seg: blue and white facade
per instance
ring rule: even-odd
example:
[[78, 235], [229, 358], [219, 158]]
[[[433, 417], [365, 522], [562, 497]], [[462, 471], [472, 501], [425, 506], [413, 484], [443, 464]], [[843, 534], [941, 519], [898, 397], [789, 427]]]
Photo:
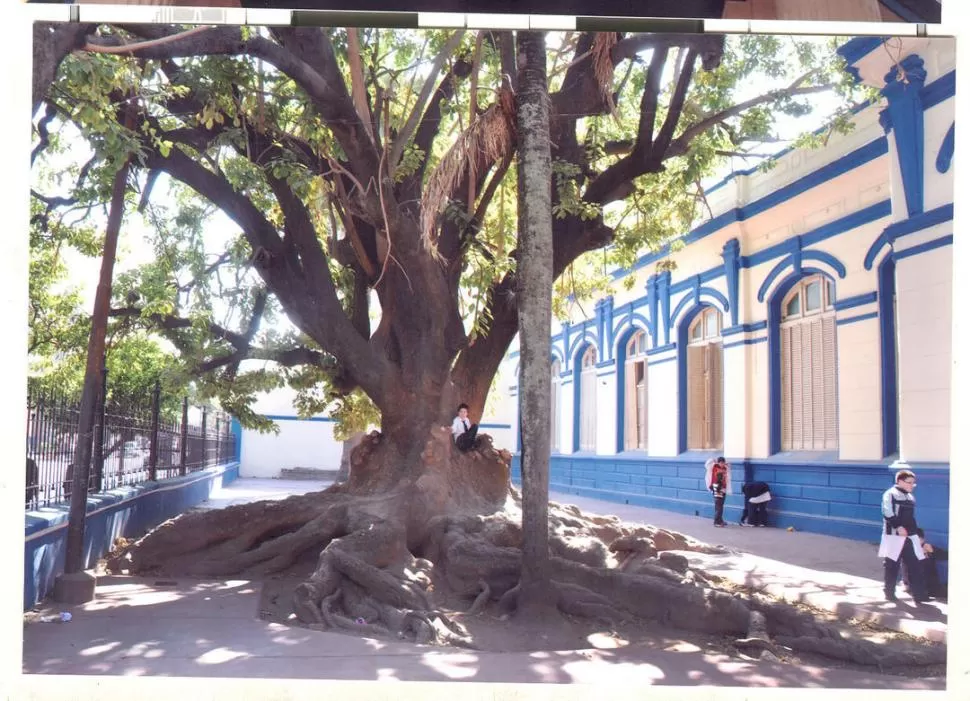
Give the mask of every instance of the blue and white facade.
[[[853, 39], [840, 50], [855, 78], [880, 88], [885, 99], [856, 113], [856, 128], [846, 136], [833, 136], [823, 149], [787, 151], [772, 170], [734, 173], [706, 193], [713, 215], [683, 236], [683, 250], [646, 255], [631, 269], [615, 273], [613, 294], [598, 301], [587, 319], [579, 311], [565, 324], [554, 323], [552, 490], [705, 515], [713, 506], [703, 486], [703, 465], [708, 456], [723, 455], [734, 465], [735, 479], [768, 481], [775, 497], [769, 508], [775, 524], [876, 542], [880, 528], [879, 497], [901, 465], [918, 472], [918, 517], [932, 541], [948, 545], [953, 205], [955, 45], [950, 39], [894, 38], [887, 47], [878, 38]], [[516, 427], [518, 354], [513, 348], [502, 367], [505, 421]], [[727, 517], [739, 518], [741, 499], [728, 498]], [[656, 266], [669, 256], [677, 265], [671, 273]], [[629, 291], [620, 283], [631, 276], [635, 283]]]

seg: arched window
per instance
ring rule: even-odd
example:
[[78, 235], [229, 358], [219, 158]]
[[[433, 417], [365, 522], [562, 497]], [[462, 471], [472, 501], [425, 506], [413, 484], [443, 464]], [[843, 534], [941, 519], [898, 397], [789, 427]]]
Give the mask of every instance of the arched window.
[[597, 392], [596, 371], [597, 353], [595, 347], [590, 346], [585, 352], [582, 358], [581, 368], [580, 417], [580, 435], [579, 446], [581, 451], [595, 451], [596, 445], [596, 396]]
[[646, 337], [644, 331], [638, 331], [627, 341], [624, 380], [624, 450], [647, 450], [647, 384]]
[[834, 303], [835, 299], [834, 283], [820, 275], [813, 275], [799, 282], [783, 300], [780, 333], [781, 365], [780, 370], [781, 392], [781, 447], [783, 451], [829, 451], [838, 449], [838, 420], [836, 331]]
[[558, 359], [553, 358], [551, 365], [551, 390], [550, 413], [551, 441], [551, 452], [560, 452], [560, 404], [559, 400], [560, 394], [560, 364]]
[[687, 366], [688, 389], [687, 404], [688, 417], [687, 428], [687, 448], [697, 450], [710, 450], [721, 449], [723, 445], [723, 402], [722, 369], [721, 316], [716, 308], [705, 308], [693, 321], [688, 331]]

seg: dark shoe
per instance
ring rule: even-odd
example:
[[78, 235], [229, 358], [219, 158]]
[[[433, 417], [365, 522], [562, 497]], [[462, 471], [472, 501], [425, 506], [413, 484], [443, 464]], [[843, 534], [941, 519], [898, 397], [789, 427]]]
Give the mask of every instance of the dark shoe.
[[895, 593], [890, 593], [886, 592], [885, 597], [887, 602], [896, 602], [897, 600]]

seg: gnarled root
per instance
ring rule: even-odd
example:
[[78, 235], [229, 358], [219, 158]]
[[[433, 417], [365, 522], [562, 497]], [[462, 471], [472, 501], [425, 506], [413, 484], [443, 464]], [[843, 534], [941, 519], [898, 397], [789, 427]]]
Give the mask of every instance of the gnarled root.
[[430, 595], [432, 566], [429, 561], [413, 556], [406, 547], [406, 531], [400, 523], [392, 520], [379, 520], [332, 542], [321, 553], [316, 571], [308, 580], [297, 587], [294, 593], [294, 608], [299, 620], [316, 628], [345, 629], [366, 635], [399, 637], [420, 643], [472, 646], [470, 637], [461, 627], [433, 608]]

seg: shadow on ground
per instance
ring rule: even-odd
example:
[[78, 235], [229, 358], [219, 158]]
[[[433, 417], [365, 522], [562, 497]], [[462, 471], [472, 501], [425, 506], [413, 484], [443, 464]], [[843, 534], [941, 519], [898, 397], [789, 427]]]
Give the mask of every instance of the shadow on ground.
[[426, 681], [454, 681], [544, 683], [627, 683], [659, 685], [848, 688], [945, 689], [944, 679], [908, 679], [844, 670], [742, 661], [723, 655], [705, 654], [690, 646], [659, 651], [634, 645], [619, 649], [593, 649], [556, 652], [484, 653], [435, 648], [302, 629], [259, 620], [260, 584], [240, 580], [223, 582], [104, 577], [99, 580], [97, 601], [70, 609], [74, 620], [65, 624], [29, 622], [24, 625], [23, 673], [46, 674]]

